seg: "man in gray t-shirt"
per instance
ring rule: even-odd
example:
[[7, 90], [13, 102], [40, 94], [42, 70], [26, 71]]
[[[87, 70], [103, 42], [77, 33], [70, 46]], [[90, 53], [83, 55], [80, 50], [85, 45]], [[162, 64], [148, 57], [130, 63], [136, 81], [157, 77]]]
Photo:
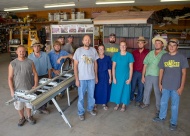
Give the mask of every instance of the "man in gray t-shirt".
[[171, 96], [171, 115], [170, 126], [170, 130], [175, 130], [177, 127], [178, 111], [180, 96], [182, 94], [184, 87], [186, 75], [186, 68], [188, 68], [189, 67], [187, 59], [181, 54], [177, 51], [179, 43], [178, 39], [171, 39], [168, 44], [168, 49], [169, 53], [164, 54], [161, 59], [158, 65], [160, 69], [159, 76], [159, 87], [162, 94], [160, 105], [161, 105], [160, 110], [159, 116], [154, 118], [153, 121], [161, 121], [165, 120], [167, 114], [168, 102], [168, 101]]
[[119, 45], [115, 43], [116, 41], [116, 35], [113, 33], [112, 32], [109, 36], [109, 43], [106, 43], [104, 44], [105, 48], [105, 55], [112, 57], [116, 52], [119, 52], [120, 48], [119, 50]]
[[93, 110], [95, 102], [94, 96], [94, 92], [95, 84], [96, 83], [98, 82], [97, 73], [97, 61], [95, 61], [99, 58], [96, 50], [92, 47], [90, 47], [91, 40], [89, 36], [87, 35], [86, 34], [83, 38], [82, 43], [83, 41], [84, 46], [77, 49], [73, 56], [74, 62], [74, 71], [76, 83], [76, 85], [78, 88], [78, 96], [79, 94], [78, 103], [78, 112], [79, 118], [80, 120], [84, 120], [85, 109], [84, 108], [84, 97], [87, 90], [88, 102], [87, 112], [88, 110], [91, 115], [96, 115], [96, 112]]

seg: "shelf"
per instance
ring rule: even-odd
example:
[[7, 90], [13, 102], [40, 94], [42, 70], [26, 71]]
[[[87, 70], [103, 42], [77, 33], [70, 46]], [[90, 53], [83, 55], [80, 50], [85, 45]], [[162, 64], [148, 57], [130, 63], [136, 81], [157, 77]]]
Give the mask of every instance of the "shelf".
[[30, 24], [57, 24], [59, 22], [55, 21], [46, 21], [42, 22], [30, 22]]

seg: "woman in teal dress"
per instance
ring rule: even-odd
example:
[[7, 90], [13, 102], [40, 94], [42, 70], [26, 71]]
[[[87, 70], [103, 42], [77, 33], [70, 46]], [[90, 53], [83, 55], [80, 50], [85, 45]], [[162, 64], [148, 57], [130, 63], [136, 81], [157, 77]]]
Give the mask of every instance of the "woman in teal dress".
[[112, 64], [112, 71], [113, 81], [112, 85], [111, 90], [110, 102], [112, 102], [116, 103], [116, 107], [115, 105], [114, 110], [118, 110], [120, 104], [122, 104], [121, 110], [120, 111], [124, 112], [126, 109], [126, 105], [128, 105], [130, 101], [131, 82], [133, 70], [133, 65], [134, 59], [131, 53], [127, 52], [127, 43], [125, 42], [120, 42], [120, 52], [114, 54], [114, 55], [112, 58], [113, 63]]

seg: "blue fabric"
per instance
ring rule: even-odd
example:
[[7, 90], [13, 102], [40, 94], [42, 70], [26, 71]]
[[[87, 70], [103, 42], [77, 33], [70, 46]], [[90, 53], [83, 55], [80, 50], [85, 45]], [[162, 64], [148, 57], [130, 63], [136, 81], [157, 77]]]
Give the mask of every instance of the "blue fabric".
[[171, 115], [170, 124], [178, 125], [177, 124], [178, 115], [178, 111], [179, 105], [180, 97], [177, 92], [177, 90], [169, 90], [163, 89], [162, 91], [161, 104], [159, 116], [160, 119], [165, 119], [167, 114], [168, 104], [169, 99], [171, 96]]
[[33, 52], [32, 54], [31, 54], [27, 57], [32, 60], [33, 60], [36, 70], [38, 74], [38, 76], [48, 75], [46, 74], [48, 74], [48, 70], [52, 68], [49, 57], [46, 53], [41, 51], [40, 53], [40, 57], [36, 57]]
[[136, 87], [138, 87], [138, 91], [137, 95], [135, 99], [136, 102], [142, 102], [143, 101], [143, 97], [144, 85], [141, 81], [142, 77], [142, 73], [137, 71], [135, 71], [134, 70], [133, 75], [131, 83], [131, 98], [129, 99], [133, 100], [134, 98], [134, 94]]
[[[65, 59], [62, 59], [59, 65], [57, 62], [57, 60], [62, 56], [66, 56], [70, 54], [65, 51], [62, 50], [58, 53], [60, 54], [56, 54], [54, 50], [51, 50], [48, 55], [50, 59], [50, 63], [51, 63], [53, 69], [57, 70], [61, 70], [61, 65], [64, 63]], [[55, 75], [52, 71], [52, 77], [55, 77]]]
[[94, 107], [95, 101], [94, 96], [95, 80], [96, 79], [91, 79], [93, 80], [79, 80], [80, 82], [80, 86], [78, 88], [78, 97], [79, 95], [78, 102], [78, 115], [83, 115], [85, 113], [84, 104], [84, 98], [86, 91], [87, 93], [87, 111], [92, 111]]
[[131, 84], [126, 84], [126, 80], [130, 79], [129, 78], [129, 73], [130, 69], [129, 68], [129, 64], [134, 62], [134, 59], [131, 53], [127, 52], [126, 55], [121, 55], [119, 51], [118, 53], [115, 53], [112, 59], [112, 61], [116, 62], [115, 74], [116, 80], [116, 84], [112, 83], [111, 91], [110, 102], [113, 102], [117, 104], [121, 104], [122, 103], [128, 105], [130, 101], [130, 98]]
[[107, 104], [109, 100], [110, 96], [111, 88], [111, 84], [109, 84], [109, 77], [108, 70], [111, 70], [111, 66], [112, 64], [111, 59], [110, 57], [105, 55], [104, 58], [100, 59], [101, 58], [97, 59], [98, 67], [98, 82], [95, 86], [95, 90], [94, 95], [96, 105], [97, 104]]

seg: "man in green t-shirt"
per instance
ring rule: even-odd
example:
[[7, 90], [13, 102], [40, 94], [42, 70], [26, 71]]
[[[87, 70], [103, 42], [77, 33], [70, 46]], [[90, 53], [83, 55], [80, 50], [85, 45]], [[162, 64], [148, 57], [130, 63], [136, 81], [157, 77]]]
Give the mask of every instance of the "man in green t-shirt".
[[165, 52], [167, 51], [163, 50], [163, 47], [168, 45], [167, 44], [166, 40], [159, 36], [156, 37], [152, 39], [152, 43], [154, 44], [155, 48], [155, 49], [149, 52], [145, 58], [143, 63], [144, 65], [142, 75], [142, 83], [144, 83], [144, 93], [143, 104], [140, 105], [141, 108], [145, 108], [149, 106], [150, 102], [150, 95], [153, 87], [155, 95], [156, 99], [156, 106], [157, 110], [156, 114], [159, 114], [160, 108], [160, 104], [161, 94], [159, 90], [158, 80], [159, 70], [158, 64], [163, 54], [167, 53]]

